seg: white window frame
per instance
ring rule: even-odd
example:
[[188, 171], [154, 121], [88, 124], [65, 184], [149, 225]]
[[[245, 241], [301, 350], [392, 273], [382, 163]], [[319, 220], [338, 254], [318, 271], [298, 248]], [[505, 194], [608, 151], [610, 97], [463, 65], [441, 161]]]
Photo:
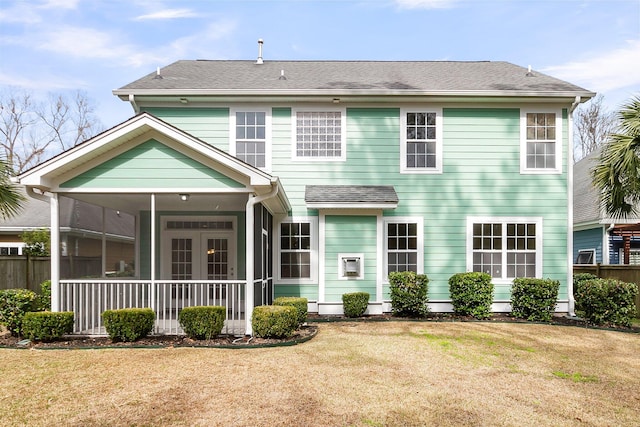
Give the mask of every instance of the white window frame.
[[[17, 248], [17, 255], [23, 255], [23, 250], [26, 244], [17, 242], [14, 243], [12, 242], [2, 242], [4, 243], [0, 244], [0, 248], [4, 248], [11, 249]], [[14, 255], [5, 255], [8, 256], [16, 256]]]
[[258, 112], [265, 113], [265, 166], [257, 168], [266, 171], [272, 171], [272, 108], [257, 108], [253, 106], [238, 106], [229, 109], [229, 153], [234, 156], [237, 156], [236, 137], [236, 113], [253, 113]]
[[[564, 122], [562, 118], [562, 110], [557, 108], [540, 108], [532, 109], [520, 109], [520, 174], [562, 174], [563, 145], [562, 141], [564, 130]], [[555, 114], [555, 126], [556, 130], [555, 137], [555, 168], [527, 168], [527, 114], [533, 113], [548, 114]]]
[[596, 263], [596, 255], [597, 253], [595, 248], [592, 248], [588, 249], [579, 249], [578, 252], [578, 259], [580, 255], [584, 253], [590, 253], [592, 257], [592, 261], [590, 264], [584, 263], [586, 264], [577, 264], [580, 265], [595, 265]]
[[[320, 108], [292, 108], [291, 118], [292, 134], [291, 159], [295, 161], [308, 161], [315, 162], [319, 161], [326, 162], [343, 162], [347, 160], [346, 127], [346, 108]], [[341, 151], [340, 156], [322, 157], [315, 157], [297, 156], [297, 113], [300, 112], [304, 113], [311, 112], [331, 113], [340, 112], [341, 127], [341, 133], [340, 137]]]
[[[401, 108], [400, 113], [400, 174], [441, 174], [443, 171], [443, 112], [442, 108], [436, 107], [423, 107], [412, 108]], [[436, 136], [435, 140], [436, 146], [436, 163], [435, 167], [425, 167], [421, 168], [413, 167], [408, 167], [407, 162], [407, 139], [406, 135], [407, 117], [408, 113], [436, 113]]]
[[[276, 250], [274, 255], [275, 259], [274, 263], [275, 265], [274, 283], [279, 284], [314, 284], [318, 283], [319, 260], [318, 241], [318, 217], [310, 216], [296, 216], [292, 217], [286, 217], [279, 221], [275, 227], [274, 240]], [[310, 223], [310, 277], [308, 278], [283, 278], [281, 274], [281, 255], [282, 251], [281, 244], [281, 224], [286, 223], [301, 223], [306, 222]]]
[[416, 217], [400, 216], [392, 217], [383, 217], [381, 235], [382, 233], [382, 246], [383, 283], [388, 284], [389, 282], [388, 277], [389, 273], [388, 268], [388, 224], [408, 224], [413, 223], [417, 224], [417, 274], [424, 274], [424, 221], [423, 217]]
[[[536, 241], [535, 260], [536, 264], [535, 271], [535, 278], [543, 278], [543, 217], [495, 217], [489, 216], [487, 217], [467, 217], [467, 252], [466, 256], [467, 272], [473, 272], [473, 225], [477, 223], [481, 223], [502, 224], [502, 239], [506, 238], [507, 229], [506, 225], [512, 223], [521, 224], [525, 223], [529, 224], [532, 223], [536, 225]], [[508, 252], [506, 242], [502, 243], [502, 277], [498, 278], [492, 278], [492, 283], [497, 284], [512, 284], [514, 277], [506, 277], [507, 267], [507, 256]]]

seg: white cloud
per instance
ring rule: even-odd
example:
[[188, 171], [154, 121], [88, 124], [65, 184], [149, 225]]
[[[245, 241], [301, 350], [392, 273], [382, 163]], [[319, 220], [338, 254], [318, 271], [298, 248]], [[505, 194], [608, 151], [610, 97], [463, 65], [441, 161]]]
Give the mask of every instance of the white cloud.
[[444, 9], [454, 7], [457, 0], [395, 0], [395, 3], [400, 7], [404, 9]]
[[79, 2], [79, 0], [45, 0], [40, 7], [44, 9], [76, 9]]
[[625, 45], [609, 51], [596, 53], [591, 57], [554, 66], [546, 67], [542, 71], [557, 77], [585, 87], [585, 88], [599, 92], [605, 92], [634, 87], [636, 91], [640, 89], [640, 46], [640, 40], [631, 40]]
[[189, 18], [198, 16], [197, 13], [189, 9], [165, 9], [156, 12], [139, 16], [134, 19], [134, 21], [159, 20], [166, 20], [182, 18]]

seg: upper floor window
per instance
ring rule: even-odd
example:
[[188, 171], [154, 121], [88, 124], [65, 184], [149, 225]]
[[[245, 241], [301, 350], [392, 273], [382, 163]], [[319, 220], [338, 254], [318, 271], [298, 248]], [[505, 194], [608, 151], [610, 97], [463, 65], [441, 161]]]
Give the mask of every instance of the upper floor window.
[[344, 110], [321, 111], [302, 111], [298, 110], [293, 112], [294, 141], [293, 154], [293, 159], [316, 160], [344, 160], [346, 157], [345, 136], [345, 114]]
[[467, 265], [469, 271], [489, 273], [495, 280], [507, 282], [519, 277], [541, 277], [542, 269], [542, 218], [468, 218]]
[[557, 173], [561, 173], [561, 160], [562, 148], [561, 144], [562, 124], [562, 120], [559, 112], [549, 111], [523, 111], [521, 114], [521, 172], [526, 173], [546, 173], [550, 172]]
[[408, 173], [442, 173], [442, 109], [401, 109], [401, 172]]
[[232, 139], [230, 143], [230, 152], [241, 160], [258, 168], [270, 169], [269, 161], [269, 157], [268, 137], [270, 125], [270, 116], [267, 111], [253, 110], [235, 110], [231, 112], [231, 133]]

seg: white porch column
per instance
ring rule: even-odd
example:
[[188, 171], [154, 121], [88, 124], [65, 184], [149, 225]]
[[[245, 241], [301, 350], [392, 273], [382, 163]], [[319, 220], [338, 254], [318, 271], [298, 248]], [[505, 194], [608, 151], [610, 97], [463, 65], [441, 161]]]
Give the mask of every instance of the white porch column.
[[245, 310], [245, 335], [252, 335], [252, 327], [251, 318], [254, 306], [254, 288], [253, 284], [254, 278], [254, 213], [255, 197], [251, 193], [246, 204], [245, 215], [245, 238], [246, 254], [245, 269], [246, 273]]
[[106, 252], [107, 248], [106, 239], [106, 208], [102, 207], [102, 222], [101, 229], [102, 227], [101, 245], [101, 249], [102, 257], [101, 261], [102, 267], [102, 277], [104, 278], [106, 277], [107, 263], [107, 256]]
[[50, 247], [51, 269], [51, 309], [54, 313], [60, 311], [60, 294], [59, 290], [60, 282], [60, 231], [59, 208], [59, 200], [57, 192], [53, 194], [50, 198]]
[[151, 285], [150, 294], [150, 304], [151, 308], [155, 310], [156, 290], [155, 282], [156, 278], [156, 200], [155, 195], [153, 192], [150, 197], [150, 213], [151, 217], [150, 222], [151, 233], [150, 238], [150, 245], [151, 243], [150, 254], [151, 257], [150, 262], [150, 269], [151, 267], [150, 276]]

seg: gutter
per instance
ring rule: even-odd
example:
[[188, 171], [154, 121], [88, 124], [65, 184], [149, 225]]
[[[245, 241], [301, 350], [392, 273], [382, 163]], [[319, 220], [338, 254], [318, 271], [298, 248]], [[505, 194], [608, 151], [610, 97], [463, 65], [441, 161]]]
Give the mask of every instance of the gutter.
[[128, 99], [132, 106], [136, 115], [137, 114], [140, 112], [140, 109], [135, 100], [135, 96], [133, 93], [129, 93], [128, 98]]

